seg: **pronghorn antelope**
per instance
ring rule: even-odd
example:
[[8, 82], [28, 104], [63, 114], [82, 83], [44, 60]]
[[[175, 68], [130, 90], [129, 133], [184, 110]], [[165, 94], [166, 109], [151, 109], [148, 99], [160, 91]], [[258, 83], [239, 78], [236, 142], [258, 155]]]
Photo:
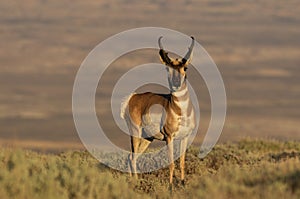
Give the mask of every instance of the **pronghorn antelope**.
[[185, 153], [187, 145], [188, 137], [195, 127], [195, 120], [194, 109], [190, 100], [187, 82], [186, 69], [191, 60], [194, 43], [194, 38], [192, 37], [192, 42], [187, 53], [183, 59], [174, 59], [169, 57], [167, 52], [163, 48], [161, 41], [162, 37], [160, 37], [158, 41], [160, 50], [159, 53], [161, 61], [166, 67], [168, 75], [168, 81], [170, 90], [170, 94], [158, 94], [149, 92], [140, 94], [132, 94], [121, 104], [121, 117], [125, 119], [131, 136], [131, 153], [128, 159], [128, 166], [130, 174], [131, 176], [132, 171], [137, 178], [136, 167], [136, 161], [139, 155], [145, 151], [151, 142], [155, 139], [166, 141], [168, 151], [168, 155], [170, 163], [170, 185], [172, 185], [174, 169], [173, 150], [173, 139], [180, 139], [180, 158], [181, 180], [184, 184], [184, 175]]

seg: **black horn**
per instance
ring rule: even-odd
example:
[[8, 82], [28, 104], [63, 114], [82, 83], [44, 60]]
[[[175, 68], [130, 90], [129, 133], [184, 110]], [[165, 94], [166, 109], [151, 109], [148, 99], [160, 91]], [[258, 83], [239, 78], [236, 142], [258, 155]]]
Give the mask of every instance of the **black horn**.
[[194, 45], [194, 38], [195, 37], [191, 36], [192, 40], [192, 42], [190, 46], [188, 51], [184, 57], [185, 58], [179, 59], [174, 59], [169, 57], [167, 52], [164, 50], [161, 42], [162, 36], [160, 36], [158, 40], [158, 43], [160, 50], [159, 52], [160, 58], [163, 64], [173, 67], [177, 68], [180, 67], [186, 67], [190, 62], [192, 58], [192, 54]]
[[188, 51], [182, 60], [182, 63], [185, 64], [186, 64], [187, 61], [191, 59], [192, 51], [193, 53], [194, 42], [194, 38], [195, 37], [191, 36], [192, 40], [192, 42], [190, 46]]
[[168, 53], [164, 51], [161, 41], [161, 39], [164, 37], [160, 36], [158, 40], [158, 43], [160, 50], [159, 52], [161, 61], [166, 65], [172, 66], [171, 65], [173, 64], [171, 64], [171, 60], [168, 56]]
[[162, 40], [163, 36], [160, 36], [158, 40], [159, 48], [162, 49], [163, 49], [163, 47], [161, 43], [161, 38]]

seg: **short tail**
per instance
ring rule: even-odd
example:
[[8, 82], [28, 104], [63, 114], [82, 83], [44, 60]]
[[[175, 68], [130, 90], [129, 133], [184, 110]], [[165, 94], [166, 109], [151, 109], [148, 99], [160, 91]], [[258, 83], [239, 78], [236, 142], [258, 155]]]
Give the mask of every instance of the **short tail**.
[[134, 94], [135, 96], [135, 93], [133, 93], [128, 96], [124, 97], [124, 99], [122, 101], [121, 106], [120, 115], [122, 119], [125, 119], [125, 115], [126, 111], [129, 101]]

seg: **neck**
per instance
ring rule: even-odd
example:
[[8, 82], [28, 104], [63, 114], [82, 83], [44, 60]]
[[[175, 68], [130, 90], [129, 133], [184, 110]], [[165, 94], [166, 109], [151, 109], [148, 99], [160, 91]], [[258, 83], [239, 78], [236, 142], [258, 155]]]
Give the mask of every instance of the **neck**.
[[179, 98], [179, 99], [189, 95], [188, 90], [188, 88], [186, 80], [184, 80], [182, 85], [180, 89], [176, 91], [171, 92], [172, 96], [176, 97], [174, 98]]
[[172, 97], [172, 103], [171, 101], [172, 106], [180, 108], [181, 112], [181, 115], [187, 114], [190, 106], [190, 101], [189, 97], [188, 86], [186, 81], [184, 81], [182, 86], [181, 87], [178, 91], [174, 92], [171, 93]]

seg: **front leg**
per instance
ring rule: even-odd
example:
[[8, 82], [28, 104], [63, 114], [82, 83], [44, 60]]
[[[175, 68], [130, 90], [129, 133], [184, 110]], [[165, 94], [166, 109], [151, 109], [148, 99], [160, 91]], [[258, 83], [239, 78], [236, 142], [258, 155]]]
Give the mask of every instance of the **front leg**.
[[173, 139], [171, 137], [167, 137], [166, 142], [167, 142], [168, 150], [168, 155], [170, 163], [169, 167], [170, 171], [170, 188], [172, 192], [173, 183], [172, 185], [173, 180], [174, 168], [175, 168], [174, 164], [173, 153]]
[[181, 180], [183, 186], [185, 182], [184, 183], [185, 174], [184, 169], [185, 171], [185, 156], [187, 145], [188, 137], [186, 137], [182, 139], [180, 143], [180, 164], [181, 176]]

